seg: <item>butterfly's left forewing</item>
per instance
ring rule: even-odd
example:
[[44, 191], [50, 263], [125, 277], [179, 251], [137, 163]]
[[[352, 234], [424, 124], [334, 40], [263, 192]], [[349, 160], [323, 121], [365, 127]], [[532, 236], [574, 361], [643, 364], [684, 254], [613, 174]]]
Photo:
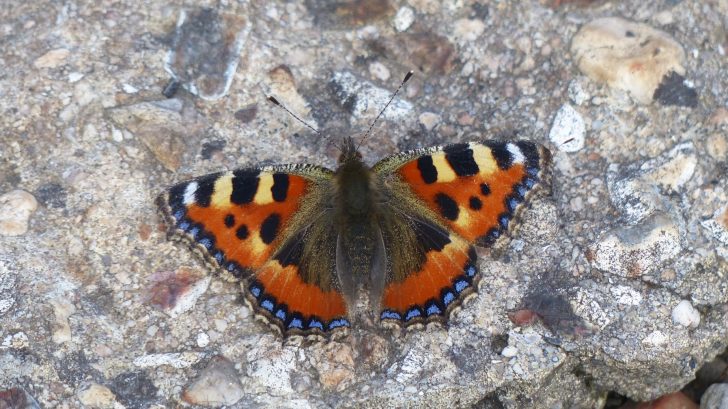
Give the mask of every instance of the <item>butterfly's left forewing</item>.
[[158, 198], [158, 205], [169, 226], [170, 235], [187, 243], [227, 280], [243, 281], [245, 295], [257, 314], [285, 334], [324, 334], [349, 325], [346, 306], [335, 275], [334, 251], [316, 247], [320, 243], [329, 243], [336, 239], [333, 229], [320, 207], [324, 192], [331, 181], [331, 172], [326, 169], [308, 165], [285, 165], [258, 169], [243, 169], [230, 172], [213, 174], [175, 185]]
[[528, 141], [508, 142], [487, 141], [456, 144], [405, 153], [386, 158], [372, 168], [380, 178], [386, 198], [383, 208], [382, 228], [386, 246], [389, 251], [389, 274], [382, 295], [380, 320], [406, 326], [417, 323], [446, 320], [452, 310], [477, 289], [478, 273], [474, 245], [490, 247], [503, 239], [515, 226], [519, 212], [533, 192], [548, 182], [550, 154], [545, 148]]

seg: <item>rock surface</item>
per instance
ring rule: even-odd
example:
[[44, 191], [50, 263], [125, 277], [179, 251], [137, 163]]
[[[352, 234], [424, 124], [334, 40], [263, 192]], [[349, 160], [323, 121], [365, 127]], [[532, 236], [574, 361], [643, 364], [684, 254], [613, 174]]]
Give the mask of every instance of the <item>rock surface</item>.
[[[1, 204], [0, 219], [13, 215], [14, 230], [0, 229], [0, 402], [21, 402], [28, 407], [174, 407], [194, 403], [233, 407], [394, 407], [601, 408], [611, 391], [644, 402], [679, 390], [728, 344], [728, 180], [725, 176], [728, 147], [728, 81], [723, 19], [728, 11], [725, 1], [632, 2], [406, 1], [202, 2], [202, 9], [178, 0], [140, 4], [132, 0], [66, 2], [9, 0], [0, 13], [0, 193], [25, 191], [20, 206]], [[325, 343], [281, 339], [256, 321], [241, 299], [238, 287], [211, 275], [190, 250], [166, 239], [155, 211], [154, 198], [172, 183], [213, 172], [262, 164], [306, 162], [334, 168], [338, 152], [333, 146], [344, 136], [361, 137], [409, 70], [415, 73], [360, 146], [368, 164], [393, 153], [429, 146], [489, 138], [535, 140], [553, 152], [552, 192], [523, 211], [521, 229], [501, 250], [480, 252], [481, 290], [446, 326], [404, 333], [362, 326], [343, 339]], [[270, 94], [322, 134], [316, 133], [265, 99]], [[661, 402], [684, 398], [673, 393]], [[183, 9], [190, 18], [178, 24]]]

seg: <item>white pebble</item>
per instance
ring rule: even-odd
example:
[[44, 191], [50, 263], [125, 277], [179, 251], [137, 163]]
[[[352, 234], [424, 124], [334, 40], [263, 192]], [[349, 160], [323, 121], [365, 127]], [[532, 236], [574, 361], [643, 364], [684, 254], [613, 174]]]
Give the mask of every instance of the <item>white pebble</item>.
[[0, 235], [11, 236], [18, 236], [26, 233], [28, 229], [28, 222], [31, 215], [37, 208], [37, 202], [33, 195], [23, 190], [15, 190], [0, 196]]
[[197, 336], [196, 342], [198, 346], [198, 347], [203, 348], [209, 345], [210, 340], [209, 336], [205, 333], [204, 332], [200, 332]]
[[689, 300], [683, 300], [678, 303], [672, 311], [672, 319], [674, 324], [680, 325], [686, 327], [694, 328], [698, 326], [700, 322], [700, 313], [692, 305]]
[[507, 346], [502, 350], [501, 355], [504, 357], [508, 357], [508, 358], [516, 356], [518, 354], [518, 350], [516, 347], [512, 346]]
[[383, 64], [379, 62], [374, 62], [369, 65], [369, 71], [372, 76], [382, 81], [387, 81], [390, 77], [390, 72], [388, 68]]
[[549, 139], [556, 145], [557, 149], [567, 152], [576, 152], [584, 147], [586, 128], [583, 118], [570, 104], [564, 104], [557, 113], [549, 134]]
[[438, 124], [440, 120], [440, 116], [434, 113], [430, 112], [423, 112], [419, 117], [419, 121], [425, 129], [429, 131], [433, 129]]
[[84, 74], [77, 72], [72, 72], [68, 74], [68, 80], [70, 83], [74, 83], [80, 80], [84, 77]]
[[399, 32], [405, 31], [411, 26], [414, 21], [415, 17], [414, 12], [411, 8], [407, 7], [403, 7], [398, 10], [395, 16], [393, 21], [395, 29]]

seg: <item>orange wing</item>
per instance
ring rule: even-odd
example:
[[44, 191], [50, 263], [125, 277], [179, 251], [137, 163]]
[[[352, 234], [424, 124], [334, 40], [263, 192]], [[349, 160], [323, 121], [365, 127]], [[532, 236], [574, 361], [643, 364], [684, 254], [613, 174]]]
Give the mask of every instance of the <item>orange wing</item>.
[[[375, 172], [392, 183], [400, 182], [407, 186], [408, 193], [400, 193], [394, 188], [388, 205], [397, 214], [417, 214], [418, 206], [427, 209], [419, 217], [426, 221], [410, 220], [416, 242], [403, 244], [410, 248], [419, 249], [424, 253], [423, 261], [406, 275], [392, 274], [384, 290], [380, 319], [385, 322], [408, 325], [425, 322], [446, 320], [452, 310], [468, 296], [476, 292], [479, 278], [473, 244], [491, 247], [514, 228], [520, 209], [537, 187], [548, 180], [549, 151], [543, 147], [527, 141], [511, 142], [486, 141], [457, 144], [405, 153], [385, 159], [374, 167]], [[394, 235], [385, 233], [386, 247], [395, 250], [400, 246], [393, 244]]]
[[[185, 241], [225, 278], [232, 281], [247, 280], [246, 297], [257, 314], [286, 334], [322, 334], [349, 325], [345, 303], [337, 284], [333, 257], [329, 263], [331, 267], [318, 271], [301, 271], [300, 250], [307, 227], [299, 222], [308, 218], [299, 214], [308, 195], [331, 177], [329, 170], [308, 165], [291, 165], [258, 169], [244, 169], [231, 172], [213, 174], [175, 185], [158, 198], [158, 204], [170, 227], [170, 234]], [[321, 277], [316, 283], [305, 279], [312, 276]], [[330, 283], [321, 289], [320, 282]], [[327, 263], [318, 263], [319, 268]]]

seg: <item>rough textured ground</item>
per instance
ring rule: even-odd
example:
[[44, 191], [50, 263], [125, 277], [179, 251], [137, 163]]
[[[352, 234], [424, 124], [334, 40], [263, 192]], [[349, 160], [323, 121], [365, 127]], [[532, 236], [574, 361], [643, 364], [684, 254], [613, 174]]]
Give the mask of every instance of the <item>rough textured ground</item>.
[[[300, 2], [208, 2], [214, 10], [189, 9], [178, 28], [183, 2], [86, 1], [9, 1], [0, 15], [0, 402], [25, 402], [30, 407], [170, 407], [184, 402], [209, 406], [258, 407], [602, 407], [610, 390], [643, 401], [679, 389], [728, 344], [728, 77], [726, 73], [728, 1], [666, 0], [650, 2], [476, 1], [380, 0], [347, 4], [315, 0]], [[552, 195], [534, 201], [517, 236], [498, 257], [483, 252], [481, 293], [447, 327], [408, 334], [361, 332], [332, 343], [283, 342], [251, 317], [234, 286], [212, 277], [188, 250], [166, 240], [153, 205], [154, 196], [171, 183], [208, 172], [262, 163], [311, 162], [333, 167], [336, 151], [322, 138], [264, 100], [270, 94], [332, 138], [364, 131], [408, 69], [416, 74], [361, 149], [370, 162], [405, 149], [484, 138], [527, 138], [547, 145], [555, 157]], [[182, 83], [176, 94], [170, 76]], [[603, 17], [621, 17], [625, 20], [594, 21]]]

